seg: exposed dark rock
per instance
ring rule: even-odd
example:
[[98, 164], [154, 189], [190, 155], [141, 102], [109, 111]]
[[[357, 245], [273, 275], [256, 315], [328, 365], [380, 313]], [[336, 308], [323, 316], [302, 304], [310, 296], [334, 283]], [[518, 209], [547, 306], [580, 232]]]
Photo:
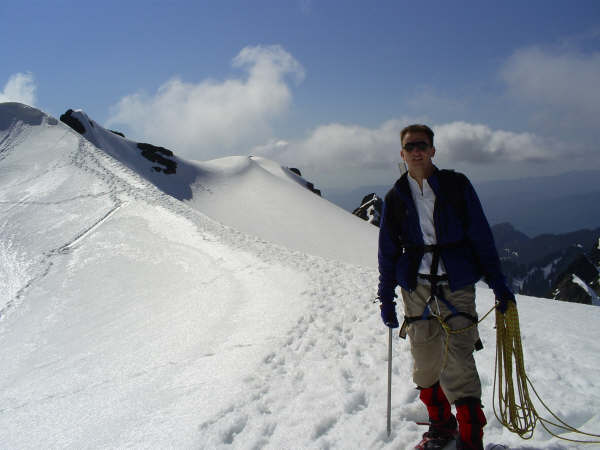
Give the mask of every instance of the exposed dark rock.
[[313, 183], [309, 182], [306, 182], [306, 188], [310, 190], [312, 192], [318, 195], [319, 196], [321, 196], [321, 192], [320, 190], [315, 188]]
[[148, 143], [138, 143], [137, 147], [141, 150], [144, 157], [152, 162], [160, 164], [165, 167], [153, 166], [154, 170], [159, 172], [161, 171], [166, 174], [171, 174], [176, 173], [177, 163], [168, 157], [173, 157], [173, 152], [163, 147], [155, 146]]
[[597, 244], [593, 246], [591, 251], [589, 253], [589, 258], [592, 263], [593, 264], [600, 269], [600, 239], [599, 237]]
[[[319, 196], [321, 196], [322, 195], [320, 190], [315, 188], [313, 183], [305, 180], [303, 180], [307, 189]], [[289, 170], [295, 174], [300, 177], [302, 177], [301, 172], [298, 168], [293, 168], [287, 167], [288, 171]]]
[[380, 226], [381, 215], [383, 204], [383, 200], [378, 196], [374, 192], [365, 196], [362, 201], [360, 206], [351, 213], [369, 222], [378, 227]]
[[569, 266], [558, 278], [551, 291], [548, 296], [565, 301], [588, 304], [592, 304], [592, 297], [595, 285], [597, 285], [599, 276], [598, 268], [591, 262], [587, 256], [581, 255], [574, 261]]
[[124, 138], [126, 137], [123, 133], [115, 130], [108, 130], [111, 132], [120, 136]]
[[152, 152], [154, 153], [158, 152], [163, 154], [164, 155], [172, 157], [174, 155], [172, 151], [163, 147], [157, 146], [147, 143], [138, 143], [136, 146], [142, 150]]
[[86, 132], [85, 128], [81, 122], [76, 118], [72, 116], [73, 111], [74, 110], [70, 109], [60, 116], [60, 120], [82, 135]]

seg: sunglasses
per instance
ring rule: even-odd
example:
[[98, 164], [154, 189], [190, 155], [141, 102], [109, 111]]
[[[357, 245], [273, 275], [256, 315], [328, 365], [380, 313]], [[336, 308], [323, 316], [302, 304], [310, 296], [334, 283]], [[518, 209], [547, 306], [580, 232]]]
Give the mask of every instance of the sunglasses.
[[408, 152], [411, 152], [416, 149], [423, 151], [427, 150], [430, 146], [431, 145], [426, 142], [422, 141], [417, 141], [419, 142], [412, 142], [406, 143], [402, 148]]

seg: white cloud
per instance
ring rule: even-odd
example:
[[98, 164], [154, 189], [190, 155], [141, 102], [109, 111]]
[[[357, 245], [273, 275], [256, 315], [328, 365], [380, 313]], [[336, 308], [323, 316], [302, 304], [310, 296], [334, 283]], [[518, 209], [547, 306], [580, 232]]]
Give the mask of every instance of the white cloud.
[[36, 87], [32, 73], [17, 73], [11, 76], [5, 85], [3, 91], [0, 92], [0, 102], [17, 102], [26, 104], [30, 106], [35, 106], [36, 98], [35, 92]]
[[435, 137], [435, 145], [438, 152], [436, 156], [448, 161], [481, 164], [496, 162], [533, 161], [545, 161], [555, 159], [558, 155], [556, 142], [548, 141], [532, 133], [518, 133], [502, 130], [493, 130], [488, 126], [480, 124], [472, 124], [464, 122], [453, 122], [434, 127]]
[[[400, 142], [399, 133], [402, 128], [410, 123], [418, 123], [422, 120], [410, 120], [405, 118], [388, 120], [379, 127], [374, 129], [353, 125], [332, 124], [316, 127], [305, 139], [288, 142], [280, 140], [273, 140], [264, 145], [254, 147], [253, 153], [270, 157], [284, 164], [300, 166], [321, 172], [333, 172], [345, 169], [355, 169], [359, 168], [381, 170], [396, 166], [400, 159]], [[501, 130], [493, 130], [485, 125], [454, 122], [432, 127], [435, 133], [436, 159], [442, 163], [461, 163], [482, 164], [495, 162], [538, 161], [553, 160], [556, 156], [555, 145], [531, 133], [517, 133]]]
[[529, 104], [537, 108], [536, 116], [539, 124], [545, 122], [552, 127], [559, 129], [579, 129], [583, 127], [597, 127], [597, 118], [600, 114], [600, 90], [598, 86], [600, 78], [600, 53], [585, 54], [571, 49], [547, 50], [537, 47], [518, 50], [509, 59], [503, 68], [501, 75], [508, 86], [510, 93], [520, 102]]
[[231, 154], [231, 152], [247, 153], [252, 146], [265, 141], [271, 134], [270, 122], [287, 111], [291, 101], [291, 92], [285, 77], [289, 75], [297, 82], [301, 82], [304, 76], [304, 69], [289, 53], [279, 46], [245, 47], [233, 60], [232, 65], [247, 71], [246, 79], [230, 79], [220, 82], [206, 80], [196, 84], [184, 82], [178, 78], [173, 78], [162, 85], [154, 95], [139, 93], [126, 96], [113, 108], [107, 125], [122, 124], [128, 126], [132, 133], [152, 142], [172, 148], [176, 153], [187, 158], [204, 159]]
[[304, 139], [291, 142], [279, 141], [272, 141], [266, 145], [254, 147], [253, 153], [274, 157], [283, 163], [300, 165], [307, 168], [326, 168], [334, 172], [337, 168], [354, 167], [377, 168], [398, 160], [398, 131], [401, 127], [400, 121], [392, 120], [386, 122], [376, 129], [371, 129], [356, 125], [345, 125], [335, 123], [317, 127]]

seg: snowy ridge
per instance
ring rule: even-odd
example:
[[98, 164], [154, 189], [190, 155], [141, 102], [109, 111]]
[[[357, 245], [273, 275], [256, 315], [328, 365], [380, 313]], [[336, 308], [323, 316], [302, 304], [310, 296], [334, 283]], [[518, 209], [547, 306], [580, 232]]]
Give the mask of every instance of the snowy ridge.
[[[131, 169], [61, 123], [12, 121], [8, 129], [0, 129], [4, 159], [0, 160], [0, 260], [9, 263], [0, 268], [0, 280], [11, 288], [2, 290], [2, 305], [10, 304], [0, 321], [0, 441], [5, 448], [246, 448], [382, 449], [411, 448], [424, 430], [413, 422], [426, 417], [410, 378], [410, 356], [407, 342], [394, 339], [392, 438], [385, 437], [385, 409], [387, 332], [372, 301], [378, 278], [373, 265], [346, 264], [341, 251], [328, 259], [274, 243], [232, 227], [223, 211], [213, 205], [218, 222], [201, 211], [210, 198], [232, 194], [236, 206], [246, 189], [260, 194], [269, 182], [280, 189], [267, 208], [245, 217], [245, 227], [256, 227], [265, 217], [278, 219], [282, 230], [295, 229], [294, 216], [274, 209], [283, 199], [305, 211], [315, 208], [310, 218], [344, 224], [325, 200], [261, 167], [252, 157], [202, 163], [204, 195], [194, 183], [191, 200], [180, 200], [161, 191], [139, 174], [143, 166]], [[519, 296], [518, 301], [528, 374], [548, 404], [571, 424], [596, 433], [600, 428], [600, 353], [599, 308]], [[527, 444], [501, 428], [491, 409], [495, 331], [490, 318], [480, 326], [485, 350], [476, 354], [482, 380], [487, 421], [485, 441], [506, 443], [515, 449], [579, 448], [556, 440], [539, 430]], [[494, 297], [488, 289], [478, 286], [478, 313], [491, 309]], [[318, 244], [335, 252], [327, 234], [313, 235]], [[356, 219], [346, 213], [348, 234], [352, 236]], [[21, 120], [0, 103], [0, 124], [10, 114]], [[360, 247], [353, 247], [356, 259], [362, 258]], [[292, 243], [298, 238], [280, 235]]]
[[303, 252], [355, 264], [376, 267], [377, 230], [337, 206], [306, 189], [307, 181], [281, 165], [265, 158], [253, 156], [232, 156], [209, 161], [188, 161], [172, 156], [177, 165], [176, 174], [166, 174], [152, 170], [152, 163], [140, 157], [135, 143], [108, 130], [95, 123], [82, 111], [73, 111], [72, 116], [80, 122], [85, 129], [84, 137], [96, 146], [126, 165], [163, 191], [218, 221], [266, 240]]

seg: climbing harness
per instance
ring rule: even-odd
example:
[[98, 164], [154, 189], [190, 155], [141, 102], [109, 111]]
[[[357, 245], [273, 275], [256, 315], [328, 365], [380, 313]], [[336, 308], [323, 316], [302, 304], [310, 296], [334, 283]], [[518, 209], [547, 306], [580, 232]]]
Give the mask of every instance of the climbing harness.
[[[447, 358], [449, 351], [449, 343], [451, 335], [460, 334], [477, 327], [479, 321], [477, 317], [465, 312], [459, 311], [456, 308], [451, 302], [447, 300], [443, 292], [442, 283], [447, 283], [448, 278], [447, 275], [437, 275], [440, 258], [440, 249], [443, 247], [447, 248], [462, 245], [463, 241], [441, 245], [439, 244], [422, 246], [424, 252], [432, 252], [432, 261], [430, 270], [430, 274], [418, 274], [418, 277], [430, 284], [430, 295], [423, 312], [420, 316], [405, 316], [404, 321], [400, 329], [399, 336], [404, 339], [406, 338], [408, 327], [411, 323], [421, 320], [437, 320], [445, 333], [444, 355], [442, 363], [442, 367], [446, 366]], [[449, 320], [462, 315], [472, 322], [469, 326], [458, 329], [453, 329], [449, 324]], [[484, 348], [481, 339], [477, 338], [473, 348], [478, 351]], [[450, 313], [444, 317], [442, 317], [439, 301], [443, 303]], [[489, 313], [488, 312], [481, 320], [485, 319]]]
[[[479, 322], [477, 317], [465, 312], [458, 311], [454, 305], [444, 297], [442, 284], [447, 282], [448, 278], [447, 275], [438, 275], [438, 270], [440, 258], [440, 248], [455, 248], [463, 244], [463, 240], [455, 243], [443, 244], [425, 245], [420, 247], [424, 253], [428, 252], [432, 252], [432, 260], [430, 270], [430, 274], [418, 274], [417, 276], [426, 282], [430, 285], [430, 295], [423, 312], [420, 316], [405, 316], [400, 331], [400, 337], [406, 339], [408, 325], [419, 320], [438, 320], [448, 335], [461, 333], [475, 327]], [[463, 328], [454, 330], [447, 324], [451, 318], [461, 316], [465, 317], [471, 321], [473, 325]], [[440, 300], [450, 312], [446, 317], [441, 317]], [[479, 338], [475, 344], [475, 350], [481, 350], [483, 346]], [[448, 340], [446, 340], [446, 350], [448, 347]], [[431, 307], [435, 305], [435, 310]]]

